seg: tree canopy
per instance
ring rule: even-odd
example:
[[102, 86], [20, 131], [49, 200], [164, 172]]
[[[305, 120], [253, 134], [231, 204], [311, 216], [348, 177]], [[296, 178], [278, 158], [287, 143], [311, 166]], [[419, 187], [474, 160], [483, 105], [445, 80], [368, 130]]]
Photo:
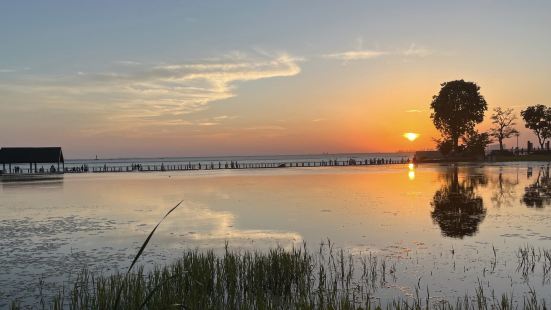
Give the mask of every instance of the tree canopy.
[[458, 142], [460, 137], [469, 132], [473, 132], [475, 125], [483, 121], [484, 113], [487, 109], [487, 104], [484, 98], [480, 93], [480, 88], [475, 82], [467, 82], [463, 80], [456, 80], [447, 82], [441, 84], [442, 87], [438, 95], [434, 96], [431, 105], [432, 112], [431, 117], [435, 126], [441, 133], [444, 139], [452, 141], [452, 151], [459, 151]]
[[525, 127], [532, 130], [536, 135], [541, 148], [543, 149], [545, 143], [547, 139], [551, 137], [551, 109], [544, 105], [540, 105], [528, 106], [525, 110], [521, 111], [521, 115], [525, 122]]

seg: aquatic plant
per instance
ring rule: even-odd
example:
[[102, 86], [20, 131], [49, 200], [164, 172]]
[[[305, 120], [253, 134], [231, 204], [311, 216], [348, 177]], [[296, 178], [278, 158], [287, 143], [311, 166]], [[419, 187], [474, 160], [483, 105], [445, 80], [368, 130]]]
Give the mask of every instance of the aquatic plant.
[[[178, 260], [168, 265], [154, 267], [149, 271], [145, 271], [143, 266], [134, 268], [161, 222], [183, 202], [169, 210], [154, 228], [141, 246], [126, 272], [106, 275], [82, 269], [67, 288], [63, 287], [53, 296], [44, 296], [41, 289], [37, 304], [42, 309], [246, 309], [427, 309], [514, 309], [520, 305], [513, 303], [513, 294], [504, 294], [499, 298], [479, 280], [474, 296], [466, 295], [453, 301], [432, 298], [428, 285], [423, 295], [419, 279], [413, 297], [397, 298], [382, 301], [374, 297], [376, 290], [387, 285], [387, 280], [396, 281], [398, 271], [395, 262], [388, 262], [386, 258], [376, 256], [371, 253], [353, 254], [343, 249], [336, 249], [330, 240], [321, 243], [317, 252], [309, 251], [306, 244], [288, 249], [277, 247], [266, 252], [231, 250], [226, 242], [224, 254], [218, 255], [212, 251], [186, 250]], [[518, 270], [527, 277], [540, 263], [546, 279], [551, 267], [551, 251], [525, 246], [518, 250]], [[522, 309], [546, 309], [545, 300], [538, 298], [531, 288], [527, 295], [522, 296]], [[10, 309], [22, 309], [18, 301], [13, 301]], [[497, 252], [493, 246], [494, 257], [491, 266], [497, 264]]]
[[[342, 250], [335, 251], [331, 243], [320, 245], [320, 251], [313, 253], [307, 250], [306, 245], [288, 250], [278, 247], [267, 252], [233, 251], [226, 247], [224, 254], [218, 256], [212, 251], [189, 250], [184, 253], [180, 259], [166, 266], [158, 266], [146, 273], [142, 266], [127, 274], [99, 275], [83, 269], [68, 290], [61, 289], [58, 294], [43, 304], [43, 308], [58, 309], [287, 309], [292, 308], [307, 309], [513, 309], [513, 294], [505, 294], [498, 298], [479, 281], [475, 294], [451, 301], [433, 299], [427, 286], [425, 295], [422, 288], [416, 286], [414, 298], [397, 298], [383, 303], [373, 297], [376, 285], [384, 285], [384, 280], [390, 273], [385, 260], [372, 255], [358, 257]], [[524, 298], [522, 308], [531, 309], [545, 309], [545, 301], [537, 298], [533, 290]], [[356, 273], [354, 267], [358, 262], [361, 269]], [[12, 303], [12, 309], [19, 309], [18, 303]]]

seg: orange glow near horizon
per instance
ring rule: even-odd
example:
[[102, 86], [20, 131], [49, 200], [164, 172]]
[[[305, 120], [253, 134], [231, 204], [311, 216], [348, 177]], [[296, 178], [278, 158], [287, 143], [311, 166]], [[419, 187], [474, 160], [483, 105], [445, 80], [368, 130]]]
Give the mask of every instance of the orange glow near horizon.
[[[433, 123], [431, 103], [445, 82], [461, 79], [476, 83], [488, 104], [483, 121], [476, 127], [481, 133], [492, 128], [492, 108], [514, 109], [521, 137], [505, 140], [506, 148], [538, 139], [523, 123], [519, 114], [528, 105], [549, 102], [551, 41], [540, 39], [549, 36], [551, 21], [545, 14], [551, 5], [505, 5], [498, 10], [490, 5], [478, 6], [482, 13], [472, 18], [473, 30], [492, 25], [488, 30], [466, 34], [463, 19], [444, 19], [444, 27], [430, 27], [417, 16], [442, 18], [444, 12], [456, 9], [455, 4], [409, 9], [394, 7], [362, 1], [346, 4], [320, 5], [312, 19], [303, 18], [310, 8], [288, 1], [271, 14], [269, 6], [243, 4], [235, 5], [237, 18], [229, 19], [203, 13], [209, 9], [200, 4], [174, 4], [156, 7], [155, 14], [128, 14], [125, 4], [114, 4], [108, 19], [101, 9], [90, 10], [89, 22], [83, 24], [69, 16], [80, 16], [82, 7], [51, 3], [52, 15], [27, 9], [23, 1], [12, 1], [8, 11], [27, 18], [0, 19], [1, 29], [12, 29], [0, 62], [0, 147], [61, 146], [66, 159], [235, 156], [408, 152], [434, 150], [441, 135]], [[88, 31], [96, 22], [104, 23], [113, 32]], [[101, 55], [90, 54], [90, 42], [102, 42]], [[39, 48], [29, 48], [28, 42], [40, 42], [45, 36], [49, 39]], [[59, 25], [60, 31], [52, 35], [44, 23]], [[250, 28], [246, 21], [248, 16], [263, 17]], [[395, 29], [411, 29], [411, 33], [423, 33], [422, 37], [411, 36]], [[180, 15], [201, 16], [200, 23], [193, 18], [175, 18]], [[508, 14], [519, 18], [513, 24], [504, 17]], [[160, 43], [164, 47], [159, 52], [151, 49]], [[357, 27], [364, 24], [368, 16], [370, 28]], [[90, 37], [80, 35], [80, 30], [89, 32]], [[291, 22], [284, 24], [279, 13]], [[182, 29], [177, 34], [165, 29]], [[69, 57], [48, 57], [70, 53]], [[382, 30], [370, 33], [371, 26]], [[72, 42], [70, 51], [66, 50], [67, 42]], [[187, 40], [175, 39], [180, 34]], [[291, 34], [285, 27], [296, 30]]]

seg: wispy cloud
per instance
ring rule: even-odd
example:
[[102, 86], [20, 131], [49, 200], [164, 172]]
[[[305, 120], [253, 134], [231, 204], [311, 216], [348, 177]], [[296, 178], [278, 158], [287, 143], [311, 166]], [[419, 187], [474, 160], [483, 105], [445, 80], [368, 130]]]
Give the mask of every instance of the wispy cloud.
[[377, 58], [388, 54], [387, 52], [374, 50], [354, 50], [352, 51], [348, 51], [329, 54], [322, 55], [324, 58], [333, 59], [343, 60], [344, 61], [361, 60]]
[[423, 112], [423, 110], [415, 109], [411, 109], [409, 110], [404, 111], [407, 113], [419, 113]]
[[200, 122], [199, 125], [202, 126], [214, 126], [220, 124], [216, 122]]
[[257, 126], [244, 128], [244, 130], [255, 131], [277, 131], [286, 130], [286, 128], [282, 126], [268, 125], [265, 125], [261, 126]]
[[121, 65], [132, 66], [141, 65], [141, 63], [139, 62], [134, 61], [130, 60], [119, 60], [121, 61], [116, 61], [115, 64]]
[[11, 68], [0, 68], [0, 73], [14, 73], [26, 71], [29, 71], [30, 69], [29, 67], [25, 67], [23, 68], [17, 68], [19, 69]]
[[434, 52], [427, 48], [418, 45], [413, 42], [407, 49], [389, 50], [362, 49], [360, 41], [360, 48], [354, 50], [348, 51], [344, 51], [333, 53], [326, 54], [322, 55], [323, 58], [340, 60], [345, 62], [361, 60], [365, 60], [374, 59], [386, 56], [393, 56], [416, 57], [425, 57], [433, 54]]
[[405, 56], [411, 56], [424, 57], [429, 56], [433, 54], [433, 51], [429, 49], [424, 47], [418, 46], [414, 43], [412, 43], [408, 49], [403, 51], [402, 54]]
[[[59, 76], [27, 76], [23, 78], [0, 81], [0, 89], [9, 90], [10, 96], [23, 98], [32, 103], [34, 108], [39, 107], [84, 113], [96, 113], [97, 127], [104, 131], [107, 125], [127, 123], [131, 126], [140, 126], [170, 123], [175, 125], [189, 123], [181, 121], [185, 115], [206, 109], [210, 103], [236, 96], [238, 83], [272, 78], [293, 76], [300, 73], [299, 60], [285, 53], [275, 55], [261, 54], [250, 55], [242, 53], [233, 53], [219, 58], [193, 62], [150, 65], [132, 61], [119, 61], [110, 72], [78, 72], [73, 75]], [[219, 116], [218, 119], [202, 122], [202, 126], [211, 126], [230, 116]]]
[[219, 116], [213, 117], [213, 119], [218, 120], [222, 120], [227, 119], [230, 117], [226, 115], [221, 115]]

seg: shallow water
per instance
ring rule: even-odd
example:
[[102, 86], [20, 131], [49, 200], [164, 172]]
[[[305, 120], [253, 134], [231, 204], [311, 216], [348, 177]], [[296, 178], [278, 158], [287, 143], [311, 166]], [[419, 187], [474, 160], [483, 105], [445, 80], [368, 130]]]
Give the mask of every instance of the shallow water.
[[377, 290], [376, 296], [383, 299], [393, 296], [412, 297], [416, 287], [423, 292], [428, 288], [433, 299], [452, 299], [473, 293], [479, 283], [497, 295], [512, 292], [519, 302], [530, 287], [541, 297], [551, 301], [549, 277], [539, 266], [532, 272], [524, 273], [518, 270], [517, 249], [528, 244], [537, 248], [551, 249], [551, 182], [547, 163], [516, 163], [503, 165], [423, 165], [411, 168], [406, 165], [354, 167], [301, 168], [150, 173], [131, 173], [66, 175], [63, 181], [52, 182], [0, 183], [0, 307], [7, 307], [7, 301], [16, 298], [29, 301], [42, 289], [48, 295], [84, 266], [107, 273], [127, 267], [140, 244], [165, 212], [181, 200], [183, 204], [162, 223], [141, 259], [145, 267], [173, 260], [186, 248], [224, 249], [226, 240], [232, 248], [264, 249], [275, 246], [292, 247], [306, 241], [311, 250], [327, 239], [353, 253], [369, 253], [383, 257], [396, 266], [395, 276]]

